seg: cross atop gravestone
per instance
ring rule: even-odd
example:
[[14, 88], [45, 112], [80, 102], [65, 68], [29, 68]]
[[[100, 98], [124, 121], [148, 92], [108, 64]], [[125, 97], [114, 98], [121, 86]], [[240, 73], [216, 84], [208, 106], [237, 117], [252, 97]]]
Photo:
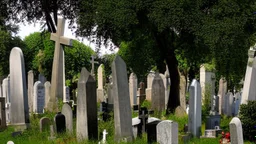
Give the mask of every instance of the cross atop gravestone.
[[91, 56], [91, 61], [90, 61], [92, 65], [91, 73], [94, 78], [94, 64], [98, 64], [98, 61], [95, 61], [95, 56]]
[[63, 98], [65, 77], [64, 58], [64, 54], [63, 45], [72, 46], [72, 39], [66, 38], [64, 36], [65, 20], [61, 18], [58, 18], [57, 31], [56, 33], [52, 33], [51, 36], [51, 40], [55, 41], [55, 45], [54, 56], [52, 71], [51, 86], [51, 93], [50, 102], [49, 102], [47, 107], [49, 111], [56, 111], [56, 97], [63, 99], [61, 98]]

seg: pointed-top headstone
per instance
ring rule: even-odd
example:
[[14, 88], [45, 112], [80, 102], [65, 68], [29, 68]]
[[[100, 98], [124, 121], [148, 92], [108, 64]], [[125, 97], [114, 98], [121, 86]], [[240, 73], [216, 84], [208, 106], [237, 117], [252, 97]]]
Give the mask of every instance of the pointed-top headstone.
[[77, 133], [77, 137], [78, 141], [80, 141], [84, 139], [97, 139], [98, 137], [98, 129], [97, 110], [96, 90], [96, 83], [94, 79], [90, 74], [85, 68], [82, 68], [82, 69], [78, 83], [78, 87], [77, 106]]
[[114, 105], [114, 111], [115, 131], [115, 139], [116, 141], [120, 141], [125, 139], [127, 141], [131, 141], [133, 140], [132, 121], [131, 110], [129, 94], [129, 90], [127, 72], [125, 63], [121, 57], [117, 55], [114, 60], [112, 64], [113, 87]]
[[190, 94], [189, 99], [189, 118], [188, 131], [192, 133], [192, 135], [196, 137], [200, 137], [201, 133], [201, 109], [202, 111], [201, 105], [202, 103], [201, 98], [201, 87], [197, 80], [194, 79], [191, 84], [189, 91]]
[[66, 126], [67, 131], [72, 134], [73, 132], [73, 113], [71, 107], [70, 108], [69, 104], [65, 103], [62, 107], [62, 111], [61, 113], [65, 116]]
[[10, 89], [12, 89], [10, 92], [11, 110], [10, 114], [11, 124], [16, 125], [20, 125], [18, 126], [22, 129], [26, 129], [28, 127], [25, 125], [29, 123], [29, 116], [28, 99], [26, 83], [25, 68], [24, 59], [23, 54], [20, 48], [16, 47], [11, 50], [10, 57]]
[[65, 84], [65, 70], [64, 63], [65, 65], [64, 58], [64, 54], [63, 45], [72, 46], [72, 40], [64, 37], [65, 20], [61, 18], [58, 18], [57, 32], [51, 34], [51, 40], [55, 41], [55, 46], [53, 63], [52, 70], [51, 86], [52, 86], [51, 90], [51, 94], [50, 101], [48, 104], [47, 109], [50, 111], [57, 111], [56, 98], [58, 98], [62, 99], [63, 97], [64, 90]]

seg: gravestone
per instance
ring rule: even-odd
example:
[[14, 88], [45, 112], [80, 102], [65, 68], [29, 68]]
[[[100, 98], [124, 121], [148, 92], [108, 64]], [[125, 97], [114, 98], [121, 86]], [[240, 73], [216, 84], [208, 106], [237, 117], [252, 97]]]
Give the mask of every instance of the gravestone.
[[202, 96], [202, 104], [204, 104], [205, 94], [210, 93], [210, 95], [215, 95], [215, 73], [212, 71], [207, 70], [207, 68], [203, 65], [201, 65], [200, 70], [200, 81]]
[[59, 112], [55, 115], [54, 120], [56, 128], [56, 132], [58, 133], [62, 133], [66, 132], [66, 122], [65, 117], [62, 113], [61, 115], [61, 112]]
[[235, 108], [234, 112], [235, 110], [234, 115], [237, 116], [239, 112], [239, 108], [241, 103], [241, 96], [240, 92], [237, 92], [235, 95], [236, 100], [235, 101]]
[[157, 142], [161, 144], [178, 144], [178, 123], [170, 120], [165, 120], [158, 123], [157, 128]]
[[165, 90], [163, 81], [159, 74], [160, 73], [156, 73], [152, 84], [152, 88], [151, 92], [152, 92], [151, 96], [152, 100], [151, 105], [152, 109], [159, 111], [159, 112], [165, 110]]
[[138, 92], [137, 99], [137, 103], [139, 106], [140, 107], [146, 98], [145, 89], [144, 83], [142, 82], [140, 82], [138, 90], [137, 94]]
[[239, 118], [235, 117], [234, 117], [229, 124], [230, 134], [230, 138], [232, 139], [230, 139], [232, 144], [242, 144], [244, 143], [243, 138], [243, 131], [241, 122]]
[[185, 111], [186, 109], [186, 81], [185, 76], [181, 75], [180, 78], [180, 91], [179, 89], [180, 93], [180, 105]]
[[6, 120], [5, 105], [5, 98], [4, 97], [0, 97], [0, 131], [4, 130], [4, 128], [5, 130], [7, 126], [6, 125]]
[[45, 76], [41, 73], [38, 75], [38, 81], [40, 81], [43, 85], [46, 81], [46, 80]]
[[217, 96], [213, 95], [211, 98], [211, 109], [210, 114], [213, 115], [217, 115], [218, 114], [219, 106], [219, 96]]
[[247, 104], [248, 100], [256, 100], [256, 91], [255, 87], [256, 83], [256, 57], [255, 59], [256, 54], [255, 51], [256, 47], [255, 44], [252, 48], [251, 46], [248, 52], [248, 59], [246, 71], [244, 83], [243, 88], [243, 90], [241, 104]]
[[73, 133], [73, 113], [71, 108], [68, 104], [64, 104], [62, 107], [62, 112], [61, 112], [65, 117], [66, 124], [66, 128], [69, 133]]
[[45, 100], [45, 88], [43, 84], [42, 85], [41, 81], [37, 81], [34, 85], [34, 95], [33, 108], [33, 112], [37, 114], [40, 114], [44, 112]]
[[152, 98], [151, 93], [152, 95], [151, 89], [152, 91], [152, 86], [153, 80], [155, 75], [153, 71], [150, 71], [150, 72], [147, 77], [147, 82], [146, 95], [146, 99], [149, 101], [151, 101], [151, 96]]
[[133, 118], [132, 119], [132, 124], [133, 132], [133, 136], [136, 140], [138, 133], [139, 135], [139, 126], [141, 122], [141, 120], [137, 117]]
[[125, 63], [120, 56], [117, 55], [114, 60], [112, 64], [112, 67], [113, 84], [114, 107], [114, 112], [115, 132], [115, 140], [118, 141], [124, 140], [128, 142], [133, 141], [132, 123], [131, 108], [129, 96], [129, 90], [127, 74], [126, 65]]
[[227, 92], [227, 82], [223, 76], [219, 81], [219, 88], [218, 92], [219, 100], [219, 114], [224, 114], [225, 105], [224, 107], [225, 104], [224, 102], [225, 95]]
[[82, 68], [82, 69], [78, 83], [78, 87], [77, 106], [77, 124], [76, 122], [77, 130], [77, 140], [80, 141], [84, 139], [98, 139], [98, 130], [97, 111], [97, 106], [96, 87], [96, 83], [94, 79], [86, 69], [87, 68]]
[[45, 109], [48, 109], [47, 106], [50, 100], [51, 84], [49, 81], [47, 81], [44, 83], [45, 91], [45, 107], [44, 105]]
[[98, 68], [97, 73], [98, 71], [98, 81], [97, 96], [97, 101], [99, 102], [103, 102], [104, 100], [104, 95], [103, 82], [104, 76], [103, 78], [104, 74], [104, 66], [102, 63]]
[[201, 113], [202, 109], [201, 104], [202, 104], [201, 99], [201, 87], [199, 83], [194, 79], [191, 84], [189, 91], [190, 96], [189, 99], [189, 118], [188, 131], [194, 136], [199, 138], [201, 134]]
[[168, 93], [169, 95], [168, 91], [169, 87], [168, 83], [168, 79], [165, 75], [160, 73], [161, 74], [159, 74], [162, 79], [164, 86], [165, 101], [165, 108], [167, 108], [167, 105], [169, 96]]
[[11, 88], [10, 95], [10, 100], [11, 104], [10, 109], [10, 118], [11, 124], [17, 126], [17, 129], [19, 129], [23, 130], [27, 128], [26, 124], [29, 124], [29, 114], [28, 99], [26, 83], [25, 68], [23, 54], [20, 48], [16, 47], [11, 50], [10, 57], [10, 90]]
[[109, 83], [107, 89], [107, 98], [108, 96], [107, 100], [108, 106], [108, 111], [113, 111], [114, 103], [113, 88], [113, 83]]
[[210, 116], [206, 116], [206, 129], [213, 129], [217, 126], [220, 127], [221, 117], [220, 115], [208, 115]]
[[9, 76], [3, 80], [2, 88], [3, 96], [4, 98], [5, 96], [5, 105], [6, 117], [6, 121], [9, 125], [10, 121], [10, 78]]
[[65, 66], [64, 57], [64, 52], [63, 45], [72, 46], [72, 40], [64, 37], [65, 20], [61, 18], [58, 18], [57, 32], [55, 33], [51, 33], [51, 40], [55, 41], [55, 45], [53, 62], [52, 69], [51, 86], [51, 90], [50, 101], [48, 102], [47, 109], [48, 110], [52, 112], [56, 112], [57, 110], [56, 98], [58, 98], [62, 99], [64, 94], [63, 95], [65, 83], [65, 69], [64, 64]]
[[136, 74], [135, 73], [131, 73], [129, 79], [129, 88], [130, 96], [131, 108], [132, 106], [137, 104], [137, 90], [138, 86], [137, 82], [138, 83]]
[[34, 97], [33, 99], [34, 92], [33, 94], [34, 84], [34, 75], [33, 70], [30, 70], [28, 73], [28, 78], [27, 76], [28, 82], [28, 96], [29, 110], [30, 114], [33, 110], [33, 105]]
[[178, 106], [177, 108], [176, 106], [175, 112], [175, 116], [179, 117], [183, 117], [187, 115], [185, 110], [180, 106]]
[[228, 116], [232, 116], [233, 98], [234, 100], [234, 98], [232, 93], [230, 92], [228, 92], [225, 97], [224, 102], [225, 103], [224, 114], [226, 114]]
[[40, 128], [40, 132], [46, 132], [50, 130], [50, 127], [51, 123], [50, 119], [46, 117], [42, 117], [40, 120], [39, 124]]
[[64, 98], [63, 96], [63, 101], [64, 103], [68, 103], [70, 100], [70, 90], [68, 86], [65, 86], [64, 91], [65, 89]]

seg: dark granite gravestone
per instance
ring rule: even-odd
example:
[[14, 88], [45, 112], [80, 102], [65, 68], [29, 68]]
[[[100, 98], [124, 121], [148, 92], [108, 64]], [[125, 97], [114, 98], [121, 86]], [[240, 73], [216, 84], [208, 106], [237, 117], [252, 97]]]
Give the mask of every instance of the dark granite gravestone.
[[147, 138], [148, 144], [151, 144], [156, 143], [157, 139], [157, 132], [156, 128], [157, 124], [161, 122], [160, 120], [155, 120], [157, 121], [154, 121], [150, 123], [147, 124]]
[[221, 116], [219, 115], [210, 115], [206, 117], [206, 129], [215, 129], [215, 126], [219, 126], [220, 127]]
[[66, 124], [65, 117], [62, 113], [61, 115], [61, 112], [59, 112], [55, 115], [54, 122], [55, 120], [56, 130], [57, 133], [62, 133], [66, 132]]

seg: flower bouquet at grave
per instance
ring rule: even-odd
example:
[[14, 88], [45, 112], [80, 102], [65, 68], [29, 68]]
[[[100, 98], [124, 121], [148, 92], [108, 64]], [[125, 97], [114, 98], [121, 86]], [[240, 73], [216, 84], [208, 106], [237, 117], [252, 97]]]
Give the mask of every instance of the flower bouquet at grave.
[[224, 133], [226, 132], [222, 132], [222, 136], [219, 142], [221, 143], [219, 144], [231, 144], [230, 139], [230, 133], [228, 132]]

